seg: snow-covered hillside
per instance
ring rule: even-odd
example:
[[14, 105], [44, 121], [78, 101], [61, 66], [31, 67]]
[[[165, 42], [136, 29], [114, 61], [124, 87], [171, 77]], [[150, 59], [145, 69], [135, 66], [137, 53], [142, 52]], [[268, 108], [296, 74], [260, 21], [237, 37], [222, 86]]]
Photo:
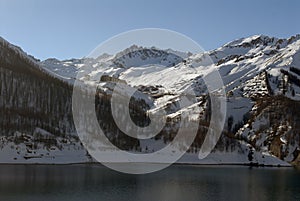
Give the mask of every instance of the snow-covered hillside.
[[[59, 75], [66, 77], [74, 78], [79, 68], [85, 65], [91, 65], [94, 69], [86, 77], [92, 77], [97, 74], [102, 75], [107, 75], [124, 80], [131, 86], [139, 88], [156, 87], [150, 92], [153, 94], [165, 95], [156, 100], [158, 102], [167, 101], [177, 96], [171, 94], [178, 94], [188, 87], [192, 85], [199, 94], [205, 93], [205, 84], [200, 78], [208, 73], [212, 68], [216, 68], [221, 75], [228, 94], [228, 98], [229, 116], [233, 115], [235, 120], [241, 120], [244, 114], [250, 111], [253, 105], [252, 98], [259, 96], [284, 94], [286, 96], [294, 100], [300, 100], [300, 90], [298, 81], [300, 74], [300, 35], [294, 36], [288, 39], [282, 39], [272, 38], [261, 35], [256, 35], [251, 37], [236, 40], [225, 45], [213, 51], [192, 55], [187, 58], [181, 58], [182, 62], [178, 56], [174, 60], [174, 55], [154, 48], [150, 49], [133, 46], [114, 56], [105, 57], [105, 61], [98, 59], [85, 62], [82, 60], [73, 60], [59, 61], [51, 59], [43, 62], [46, 68], [51, 69]], [[285, 85], [281, 82], [289, 78]], [[99, 76], [96, 80], [100, 80]]]
[[[151, 104], [152, 109], [166, 109], [170, 122], [158, 137], [148, 141], [130, 142], [126, 149], [144, 152], [149, 152], [158, 150], [173, 139], [176, 129], [178, 119], [182, 113], [188, 111], [192, 120], [196, 118], [200, 119], [200, 135], [196, 139], [188, 153], [181, 160], [182, 162], [205, 163], [226, 163], [278, 165], [299, 164], [300, 140], [297, 124], [298, 120], [297, 112], [293, 118], [287, 114], [287, 110], [283, 111], [275, 111], [291, 104], [297, 105], [300, 100], [300, 34], [287, 39], [280, 39], [261, 35], [257, 35], [236, 40], [226, 44], [220, 48], [207, 52], [195, 54], [178, 52], [174, 50], [163, 50], [153, 47], [144, 47], [132, 46], [115, 55], [102, 55], [97, 58], [91, 58], [73, 59], [61, 61], [52, 58], [41, 62], [34, 59], [33, 62], [53, 76], [72, 85], [76, 79], [82, 82], [97, 84], [99, 91], [108, 99], [110, 98], [115, 84], [121, 82], [135, 88], [145, 96], [135, 94], [136, 102], [140, 107], [131, 109], [137, 117], [147, 110], [145, 103]], [[222, 77], [227, 95], [227, 113], [224, 131], [213, 153], [202, 161], [197, 159], [197, 153], [202, 144], [210, 117], [210, 106], [206, 87], [203, 78], [213, 69], [217, 69]], [[178, 102], [187, 89], [191, 89], [195, 92], [198, 102], [197, 104], [179, 107]], [[112, 140], [119, 142], [122, 135], [116, 130], [115, 125], [111, 125], [111, 130], [107, 130], [108, 135], [112, 136]], [[103, 109], [108, 105], [100, 100]], [[23, 57], [27, 58], [26, 53], [20, 53]], [[272, 105], [272, 100], [276, 100], [276, 104]], [[105, 120], [102, 124], [111, 124]], [[277, 117], [281, 112], [282, 118]], [[277, 120], [270, 118], [276, 116]], [[17, 47], [16, 51], [21, 51]], [[2, 59], [6, 56], [2, 55]]]

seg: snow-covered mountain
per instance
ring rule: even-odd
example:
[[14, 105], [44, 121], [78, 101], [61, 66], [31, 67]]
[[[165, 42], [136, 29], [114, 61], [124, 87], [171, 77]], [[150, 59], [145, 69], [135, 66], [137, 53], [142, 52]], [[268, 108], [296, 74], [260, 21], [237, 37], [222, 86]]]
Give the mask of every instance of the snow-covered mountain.
[[166, 50], [161, 50], [154, 47], [148, 48], [140, 47], [136, 45], [132, 45], [132, 46], [120, 52], [115, 55], [103, 54], [96, 58], [74, 59], [60, 61], [54, 58], [50, 58], [40, 63], [42, 66], [55, 74], [66, 80], [74, 81], [77, 75], [79, 69], [85, 65], [90, 65], [97, 70], [101, 70], [105, 67], [110, 67], [110, 69], [128, 69], [132, 67], [140, 67], [153, 65], [156, 66], [163, 66], [167, 67], [174, 66], [181, 62], [192, 53], [188, 53], [176, 51], [170, 49]]
[[[148, 48], [144, 47], [132, 46], [115, 55], [103, 55], [97, 58], [88, 58], [64, 60], [50, 59], [41, 62], [27, 55], [18, 48], [1, 39], [0, 53], [2, 84], [0, 98], [3, 108], [11, 103], [5, 99], [3, 94], [10, 94], [19, 84], [13, 85], [8, 90], [6, 83], [2, 78], [22, 66], [23, 61], [42, 74], [46, 74], [50, 83], [58, 83], [65, 90], [70, 90], [76, 78], [83, 82], [97, 84], [102, 98], [97, 99], [100, 125], [106, 128], [106, 135], [118, 146], [129, 151], [148, 152], [159, 150], [173, 139], [178, 126], [177, 122], [183, 112], [189, 112], [191, 122], [196, 118], [200, 119], [199, 133], [189, 151], [180, 161], [187, 163], [202, 163], [217, 164], [221, 163], [279, 165], [300, 164], [300, 138], [298, 126], [300, 122], [300, 114], [297, 108], [300, 104], [300, 34], [284, 40], [259, 34], [251, 37], [239, 39], [226, 44], [220, 48], [207, 52], [195, 54], [178, 52], [174, 50], [163, 50], [153, 47]], [[114, 87], [117, 82], [125, 83], [141, 92], [143, 96], [135, 94], [130, 112], [135, 123], [143, 125], [149, 123], [145, 114], [151, 104], [152, 110], [165, 109], [169, 121], [160, 134], [154, 138], [147, 140], [138, 140], [130, 138], [119, 130], [111, 117], [109, 101]], [[210, 118], [210, 106], [206, 87], [203, 79], [213, 68], [217, 69], [222, 77], [227, 95], [227, 113], [224, 131], [214, 151], [205, 160], [198, 160], [197, 154], [205, 136]], [[5, 142], [2, 147], [12, 146], [10, 141], [21, 134], [32, 136], [37, 128], [53, 134], [51, 130], [45, 126], [36, 126], [34, 121], [29, 130], [23, 131], [18, 129], [8, 134], [2, 133]], [[198, 104], [179, 107], [178, 102], [187, 88], [192, 88], [196, 94], [198, 100]], [[70, 125], [74, 133], [73, 121], [70, 116], [64, 117], [60, 116], [62, 125]], [[6, 53], [9, 49], [21, 61], [11, 64], [12, 57]], [[21, 100], [13, 99], [16, 103], [11, 105], [12, 109], [18, 104], [24, 104]], [[61, 104], [50, 100], [45, 107]], [[61, 88], [54, 86], [52, 93], [58, 94]], [[13, 83], [21, 83], [20, 78], [16, 77]], [[6, 114], [3, 119], [11, 118], [10, 114]], [[44, 101], [42, 100], [31, 103], [34, 105]], [[68, 134], [61, 130], [58, 135]], [[86, 74], [78, 73], [87, 69]], [[67, 101], [71, 96], [64, 95]], [[66, 114], [71, 115], [71, 111], [67, 110]], [[51, 94], [44, 96], [51, 99]], [[45, 91], [48, 85], [44, 85]], [[29, 90], [24, 87], [23, 91]]]

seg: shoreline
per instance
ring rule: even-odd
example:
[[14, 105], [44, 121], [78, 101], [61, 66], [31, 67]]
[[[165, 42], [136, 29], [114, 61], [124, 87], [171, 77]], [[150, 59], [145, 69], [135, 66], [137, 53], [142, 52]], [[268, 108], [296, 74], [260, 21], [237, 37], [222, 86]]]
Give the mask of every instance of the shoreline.
[[[212, 164], [206, 163], [208, 164], [186, 163], [174, 163], [169, 166], [175, 166], [173, 165], [180, 166], [191, 166], [200, 167], [211, 166], [216, 167], [220, 166], [226, 167], [224, 166], [228, 166], [253, 167], [262, 168], [266, 167], [271, 168], [294, 168], [298, 169], [299, 167], [291, 165], [290, 166], [286, 165], [279, 165], [281, 164], [275, 165], [269, 165], [253, 163], [254, 164], [248, 163], [226, 163]], [[9, 165], [20, 165], [29, 166], [33, 165], [44, 166], [62, 166], [81, 165], [100, 165], [105, 167], [106, 166], [99, 162], [80, 162], [76, 163], [0, 163], [0, 166]], [[136, 163], [128, 162], [123, 162], [119, 163], [115, 162], [111, 164], [121, 164], [119, 165], [126, 164], [147, 164], [147, 161], [146, 163], [142, 162], [134, 162]], [[151, 164], [165, 164], [163, 163], [148, 163]]]

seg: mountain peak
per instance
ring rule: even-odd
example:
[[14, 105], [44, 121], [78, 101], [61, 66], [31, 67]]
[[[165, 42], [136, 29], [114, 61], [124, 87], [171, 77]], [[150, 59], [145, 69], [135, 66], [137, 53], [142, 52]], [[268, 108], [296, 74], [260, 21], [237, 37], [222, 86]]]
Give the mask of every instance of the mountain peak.
[[230, 48], [236, 47], [240, 47], [249, 48], [262, 45], [265, 46], [271, 45], [277, 42], [279, 39], [275, 37], [270, 37], [265, 35], [259, 34], [261, 35], [255, 35], [248, 37], [235, 40], [224, 45], [223, 47], [232, 47]]
[[154, 47], [145, 47], [134, 45], [132, 45], [132, 46], [116, 54], [114, 58], [113, 59], [113, 64], [119, 67], [123, 67], [126, 68], [136, 66], [152, 65], [173, 66], [183, 61], [183, 58], [179, 55], [174, 52], [159, 49], [153, 46]]

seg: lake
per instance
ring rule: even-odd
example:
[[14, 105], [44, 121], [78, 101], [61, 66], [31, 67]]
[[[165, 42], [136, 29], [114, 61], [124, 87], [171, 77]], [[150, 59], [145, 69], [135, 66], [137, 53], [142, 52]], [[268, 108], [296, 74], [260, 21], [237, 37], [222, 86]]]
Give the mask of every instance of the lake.
[[113, 171], [103, 166], [94, 164], [89, 164], [85, 165], [0, 165], [0, 201], [66, 201], [70, 200], [75, 201], [123, 201], [191, 201], [206, 200], [210, 201], [221, 200], [282, 200], [286, 201], [291, 200], [300, 200], [300, 171], [292, 168], [268, 168], [266, 167], [252, 168], [244, 166], [200, 166], [174, 165], [159, 172], [146, 175], [129, 175]]

